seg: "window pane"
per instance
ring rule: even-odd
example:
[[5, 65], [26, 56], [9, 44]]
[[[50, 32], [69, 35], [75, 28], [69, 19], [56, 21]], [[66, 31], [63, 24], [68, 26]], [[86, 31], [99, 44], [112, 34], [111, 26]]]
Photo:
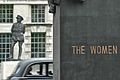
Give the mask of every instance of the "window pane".
[[5, 5], [0, 5], [0, 23], [12, 23], [13, 21], [13, 5], [9, 4]]
[[9, 57], [10, 51], [10, 46], [11, 42], [10, 44], [11, 34], [9, 33], [0, 33], [0, 61], [4, 61], [2, 60], [7, 61], [5, 60]]
[[45, 34], [47, 33], [32, 33], [31, 36], [31, 53], [32, 51], [31, 57], [34, 58], [45, 57]]
[[32, 16], [31, 21], [34, 22], [45, 22], [45, 5], [32, 5], [31, 8], [31, 18]]

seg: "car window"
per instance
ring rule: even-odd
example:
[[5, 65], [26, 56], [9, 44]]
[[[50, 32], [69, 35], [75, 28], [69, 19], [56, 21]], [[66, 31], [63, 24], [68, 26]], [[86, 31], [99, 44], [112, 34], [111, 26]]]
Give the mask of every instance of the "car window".
[[18, 64], [14, 69], [13, 74], [17, 74], [19, 72], [20, 68], [20, 63], [18, 63]]
[[49, 64], [48, 75], [53, 75], [53, 64], [51, 64], [53, 63]]
[[43, 76], [41, 77], [46, 76], [53, 76], [53, 63], [41, 63], [39, 64], [34, 64], [28, 67], [26, 72], [25, 75], [26, 76], [32, 76], [33, 78], [33, 76], [37, 77], [38, 75], [38, 77]]

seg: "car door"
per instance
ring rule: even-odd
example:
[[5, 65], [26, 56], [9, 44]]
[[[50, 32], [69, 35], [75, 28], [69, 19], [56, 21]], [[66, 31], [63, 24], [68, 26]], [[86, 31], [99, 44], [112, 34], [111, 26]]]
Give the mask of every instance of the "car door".
[[25, 80], [53, 80], [53, 77], [49, 78], [51, 77], [36, 77], [34, 76], [32, 77], [33, 76], [25, 78]]
[[26, 68], [24, 78], [27, 80], [53, 80], [53, 63], [49, 63], [45, 62], [43, 63], [37, 63], [30, 65]]

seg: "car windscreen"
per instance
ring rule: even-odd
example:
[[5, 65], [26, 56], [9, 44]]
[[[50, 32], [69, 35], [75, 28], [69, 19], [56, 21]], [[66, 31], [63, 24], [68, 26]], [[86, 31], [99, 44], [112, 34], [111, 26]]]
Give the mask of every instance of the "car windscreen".
[[19, 71], [20, 70], [20, 66], [21, 62], [19, 62], [17, 66], [15, 68], [12, 74], [17, 74]]

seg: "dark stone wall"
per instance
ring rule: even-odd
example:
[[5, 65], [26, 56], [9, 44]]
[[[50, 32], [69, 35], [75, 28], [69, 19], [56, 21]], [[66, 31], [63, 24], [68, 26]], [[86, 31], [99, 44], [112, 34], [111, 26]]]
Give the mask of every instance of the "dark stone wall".
[[[119, 51], [120, 45], [120, 0], [86, 0], [86, 2], [82, 3], [78, 2], [81, 0], [61, 0], [60, 7], [60, 52], [59, 50], [60, 56], [60, 80], [120, 80], [120, 53]], [[86, 48], [85, 55], [76, 55], [72, 54], [72, 46], [74, 45], [83, 45], [88, 47], [94, 45], [105, 46], [110, 45], [114, 45], [118, 46], [118, 54], [114, 55], [91, 55], [89, 50], [90, 49]], [[58, 53], [53, 53], [56, 54]]]

